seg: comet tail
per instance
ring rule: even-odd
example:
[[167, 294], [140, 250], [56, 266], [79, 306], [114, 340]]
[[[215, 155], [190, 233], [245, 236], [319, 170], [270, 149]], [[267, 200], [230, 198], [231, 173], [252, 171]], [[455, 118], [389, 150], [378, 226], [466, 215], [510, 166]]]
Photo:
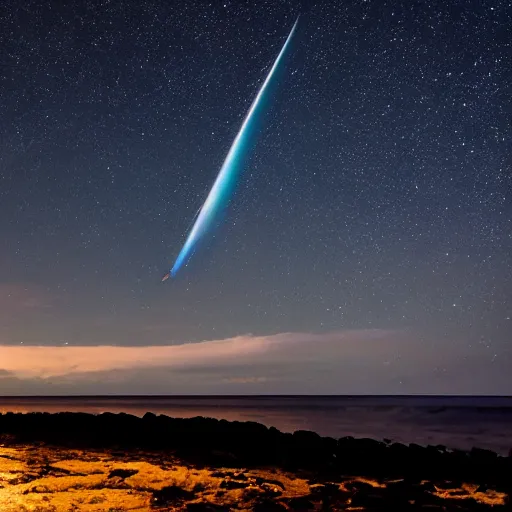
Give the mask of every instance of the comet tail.
[[175, 276], [182, 266], [186, 264], [194, 251], [197, 243], [209, 229], [220, 210], [226, 205], [235, 184], [236, 178], [242, 167], [242, 161], [247, 151], [248, 142], [255, 123], [256, 118], [262, 109], [264, 96], [286, 52], [297, 26], [298, 18], [297, 18], [283, 46], [251, 106], [217, 176], [215, 181], [204, 203], [201, 208], [194, 224], [170, 272], [171, 276]]

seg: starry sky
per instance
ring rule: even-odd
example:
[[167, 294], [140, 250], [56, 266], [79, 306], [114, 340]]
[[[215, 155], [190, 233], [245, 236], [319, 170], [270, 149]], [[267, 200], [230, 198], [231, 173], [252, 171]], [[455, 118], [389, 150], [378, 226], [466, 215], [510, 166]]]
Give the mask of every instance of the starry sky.
[[[122, 1], [56, 2], [5, 0], [0, 24], [0, 393], [140, 393], [435, 393], [512, 394], [512, 338], [512, 125], [511, 4], [507, 0], [401, 1], [372, 0], [324, 1]], [[202, 205], [246, 113], [299, 13], [301, 18], [247, 164], [223, 218], [176, 278], [160, 283], [182, 247], [196, 211]]]

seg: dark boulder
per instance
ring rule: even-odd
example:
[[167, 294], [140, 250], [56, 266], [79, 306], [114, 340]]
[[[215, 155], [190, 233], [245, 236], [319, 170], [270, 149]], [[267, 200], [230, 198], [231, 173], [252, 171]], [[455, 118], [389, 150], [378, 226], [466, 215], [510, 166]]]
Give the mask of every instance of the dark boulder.
[[168, 486], [159, 490], [153, 491], [152, 501], [152, 505], [158, 507], [165, 506], [169, 506], [176, 505], [184, 501], [194, 499], [194, 493], [181, 488], [177, 486]]
[[231, 490], [236, 489], [244, 489], [250, 486], [249, 482], [244, 481], [228, 480], [224, 480], [220, 483], [219, 487], [223, 489]]
[[[397, 443], [388, 444], [370, 439], [357, 439], [346, 437], [340, 439], [324, 438], [313, 432], [301, 431], [290, 434], [252, 422], [233, 422], [201, 417], [182, 419], [147, 413], [141, 418], [127, 414], [45, 413], [33, 413], [23, 414], [8, 413], [0, 415], [0, 435], [4, 441], [35, 444], [40, 443], [64, 447], [109, 449], [119, 453], [126, 453], [131, 449], [155, 450], [166, 452], [198, 465], [218, 467], [242, 467], [277, 466], [284, 469], [315, 471], [317, 476], [325, 481], [340, 474], [392, 479], [405, 478], [419, 482], [423, 480], [445, 481], [452, 480], [489, 485], [498, 491], [510, 492], [510, 479], [508, 475], [512, 474], [512, 457], [501, 457], [492, 452], [474, 448], [471, 452], [447, 451], [445, 447], [435, 446], [422, 447], [414, 444], [407, 446]], [[237, 475], [233, 480], [242, 481], [243, 476]]]
[[186, 505], [187, 512], [228, 512], [232, 509], [226, 507], [210, 503], [202, 502], [196, 503], [190, 503]]
[[256, 503], [253, 507], [253, 512], [287, 512], [288, 509], [283, 505], [279, 503], [269, 499], [267, 500], [263, 500]]
[[138, 470], [124, 469], [114, 469], [109, 473], [108, 477], [109, 479], [111, 478], [118, 477], [122, 479], [124, 479], [132, 476], [138, 473], [139, 472]]
[[314, 503], [305, 497], [296, 497], [286, 500], [289, 508], [294, 511], [314, 511], [315, 507]]

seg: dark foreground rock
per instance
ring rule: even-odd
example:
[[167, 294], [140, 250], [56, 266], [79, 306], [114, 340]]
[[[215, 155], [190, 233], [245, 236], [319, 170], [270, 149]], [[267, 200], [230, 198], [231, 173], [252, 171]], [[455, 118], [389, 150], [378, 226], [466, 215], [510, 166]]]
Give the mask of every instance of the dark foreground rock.
[[[148, 413], [142, 418], [126, 414], [44, 413], [14, 414], [0, 414], [0, 435], [4, 442], [31, 443], [37, 442], [66, 447], [124, 450], [136, 449], [170, 451], [184, 460], [213, 467], [252, 467], [273, 466], [292, 471], [303, 470], [316, 471], [324, 480], [333, 475], [356, 475], [372, 477], [403, 478], [415, 485], [419, 485], [423, 479], [432, 482], [462, 482], [475, 483], [505, 492], [510, 492], [512, 481], [512, 458], [499, 456], [492, 452], [476, 448], [468, 452], [447, 450], [443, 447], [408, 445], [347, 437], [339, 439], [324, 438], [312, 432], [300, 431], [290, 435], [254, 422], [232, 422], [207, 418], [177, 419]], [[242, 481], [225, 485], [244, 488]]]

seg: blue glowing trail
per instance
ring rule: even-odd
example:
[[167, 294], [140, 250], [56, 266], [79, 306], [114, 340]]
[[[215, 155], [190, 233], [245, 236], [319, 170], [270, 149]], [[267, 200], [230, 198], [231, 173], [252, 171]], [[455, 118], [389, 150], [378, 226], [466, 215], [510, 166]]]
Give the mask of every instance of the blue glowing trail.
[[187, 263], [195, 249], [197, 243], [209, 229], [220, 211], [228, 201], [235, 184], [236, 178], [242, 167], [243, 158], [247, 152], [250, 136], [254, 130], [256, 119], [261, 111], [265, 94], [284, 56], [298, 24], [298, 17], [265, 80], [252, 104], [232, 145], [213, 185], [181, 250], [170, 272], [164, 276], [163, 281], [167, 279], [169, 275], [174, 277], [183, 265]]

